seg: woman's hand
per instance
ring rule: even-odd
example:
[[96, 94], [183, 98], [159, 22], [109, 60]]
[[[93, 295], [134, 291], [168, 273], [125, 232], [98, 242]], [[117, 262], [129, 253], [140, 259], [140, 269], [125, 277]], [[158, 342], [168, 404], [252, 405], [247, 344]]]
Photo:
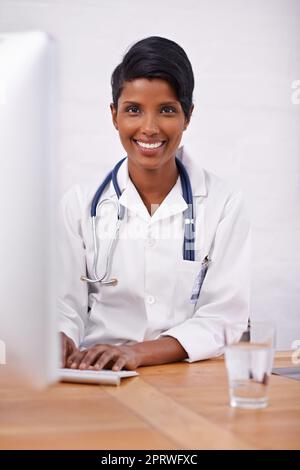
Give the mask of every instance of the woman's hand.
[[110, 369], [117, 371], [124, 368], [128, 370], [135, 370], [140, 364], [139, 355], [132, 346], [116, 346], [104, 344], [104, 345], [99, 344], [89, 348], [89, 349], [82, 351], [77, 350], [67, 358], [67, 367], [74, 369], [89, 369], [100, 370], [104, 368]]
[[129, 345], [116, 346], [104, 344], [95, 345], [86, 350], [82, 351], [76, 349], [68, 358], [66, 367], [74, 369], [89, 369], [100, 370], [104, 368], [116, 371], [120, 370], [124, 368], [128, 370], [134, 370], [140, 366], [163, 364], [179, 361], [189, 357], [186, 351], [178, 340], [170, 336], [164, 336], [155, 340], [136, 343]]
[[80, 352], [71, 338], [68, 337], [65, 333], [61, 332], [60, 331], [61, 345], [61, 352], [62, 356], [61, 357], [61, 366], [62, 368], [67, 367], [67, 361], [69, 357], [73, 354], [77, 352]]

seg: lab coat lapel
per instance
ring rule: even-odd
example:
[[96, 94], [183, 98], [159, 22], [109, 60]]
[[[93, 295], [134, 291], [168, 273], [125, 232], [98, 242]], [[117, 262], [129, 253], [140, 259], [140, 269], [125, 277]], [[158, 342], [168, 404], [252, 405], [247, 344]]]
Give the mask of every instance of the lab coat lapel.
[[[122, 194], [119, 199], [119, 203], [127, 209], [140, 216], [143, 220], [149, 221], [150, 216], [137, 190], [132, 182], [129, 177], [128, 168], [128, 160], [126, 159], [119, 169], [117, 176], [118, 183]], [[107, 194], [108, 197], [112, 197], [116, 196], [115, 190], [112, 181], [110, 183]]]
[[119, 200], [119, 203], [130, 211], [147, 221], [151, 220], [150, 219], [150, 215], [147, 210], [147, 209], [142, 200], [137, 190], [131, 180], [128, 177], [127, 185], [122, 194]]
[[168, 218], [174, 215], [182, 212], [187, 209], [187, 205], [182, 195], [182, 190], [180, 180], [180, 178], [178, 178], [176, 183], [161, 204], [154, 213], [151, 219], [151, 222], [154, 223], [160, 220]]

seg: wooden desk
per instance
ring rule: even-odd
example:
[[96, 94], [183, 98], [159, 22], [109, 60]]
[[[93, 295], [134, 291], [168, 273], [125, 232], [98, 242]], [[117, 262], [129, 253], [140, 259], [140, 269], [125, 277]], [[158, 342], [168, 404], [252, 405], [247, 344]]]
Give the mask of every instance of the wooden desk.
[[[120, 387], [91, 385], [59, 384], [42, 393], [0, 390], [0, 449], [6, 449], [273, 449], [300, 449], [300, 382], [278, 376], [271, 376], [269, 407], [263, 410], [243, 410], [229, 408], [226, 376], [223, 358], [191, 364], [183, 363], [145, 368], [141, 368], [139, 377], [124, 379]], [[291, 366], [290, 353], [278, 353], [274, 366]]]

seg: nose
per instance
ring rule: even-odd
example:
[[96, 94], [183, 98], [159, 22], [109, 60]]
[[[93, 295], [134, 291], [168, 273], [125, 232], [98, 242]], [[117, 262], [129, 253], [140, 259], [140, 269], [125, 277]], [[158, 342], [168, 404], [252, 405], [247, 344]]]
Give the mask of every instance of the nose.
[[148, 113], [149, 114], [144, 114], [143, 119], [141, 123], [141, 131], [144, 135], [151, 136], [155, 135], [159, 133], [159, 128], [156, 116], [152, 114]]

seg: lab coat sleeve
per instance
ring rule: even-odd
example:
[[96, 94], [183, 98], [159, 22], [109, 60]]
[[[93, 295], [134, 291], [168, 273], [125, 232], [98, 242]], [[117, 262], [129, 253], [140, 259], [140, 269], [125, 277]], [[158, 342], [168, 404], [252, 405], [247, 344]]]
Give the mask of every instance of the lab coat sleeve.
[[80, 276], [86, 274], [86, 262], [84, 244], [81, 232], [81, 224], [83, 208], [81, 188], [75, 187], [67, 192], [61, 202], [59, 210], [59, 240], [58, 244], [59, 262], [59, 284], [58, 289], [59, 331], [63, 332], [74, 341], [78, 347], [84, 338], [85, 325], [87, 320], [88, 304], [88, 295], [87, 284], [80, 280]]
[[237, 193], [229, 198], [217, 227], [215, 235], [211, 257], [212, 261], [205, 277], [196, 309], [192, 317], [162, 334], [177, 338], [188, 354], [188, 363], [220, 355], [223, 351], [224, 339], [223, 331], [224, 323], [244, 323], [246, 327], [249, 316], [250, 276], [250, 239], [251, 239], [249, 222], [244, 208], [241, 194]]

